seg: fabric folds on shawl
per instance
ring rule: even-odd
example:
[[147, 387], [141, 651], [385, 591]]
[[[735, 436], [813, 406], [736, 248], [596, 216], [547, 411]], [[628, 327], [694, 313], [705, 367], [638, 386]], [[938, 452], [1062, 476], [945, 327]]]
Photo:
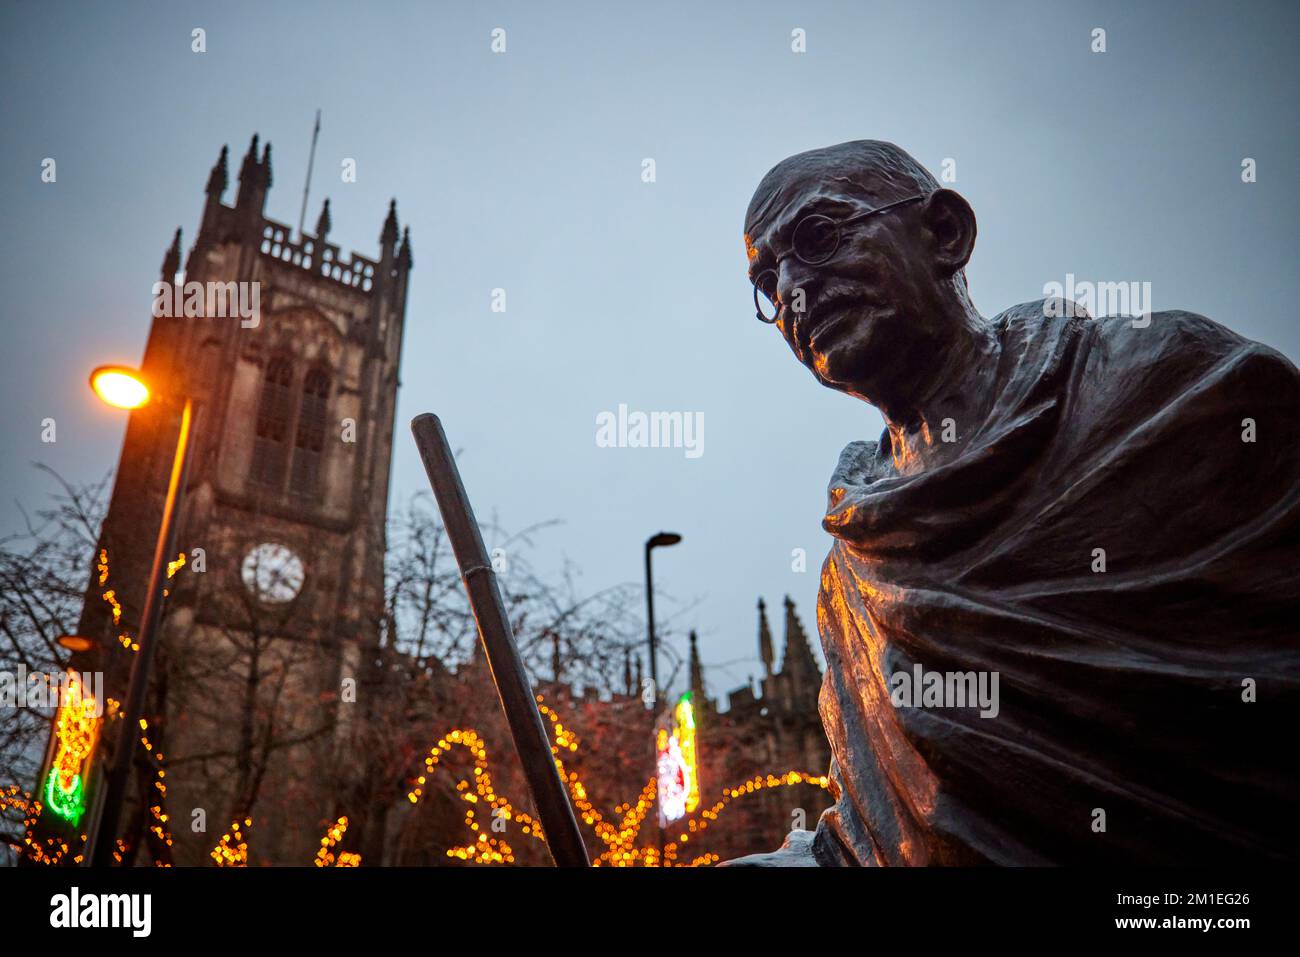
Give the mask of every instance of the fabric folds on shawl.
[[[1300, 376], [1281, 355], [1192, 313], [1158, 312], [1143, 329], [1128, 319], [1046, 318], [1042, 302], [1011, 309], [994, 320], [1003, 346], [993, 408], [952, 462], [919, 474], [898, 475], [885, 437], [846, 448], [832, 479], [824, 527], [837, 539], [822, 571], [817, 618], [828, 665], [819, 704], [831, 745], [836, 804], [821, 819], [811, 850], [822, 864], [940, 864], [1201, 863], [1294, 858], [1300, 849], [1295, 812], [1300, 803], [1292, 730], [1300, 703]], [[982, 718], [977, 708], [894, 707], [889, 676], [918, 664], [927, 672], [998, 672], [998, 716]], [[1242, 700], [1251, 681], [1257, 701]]]

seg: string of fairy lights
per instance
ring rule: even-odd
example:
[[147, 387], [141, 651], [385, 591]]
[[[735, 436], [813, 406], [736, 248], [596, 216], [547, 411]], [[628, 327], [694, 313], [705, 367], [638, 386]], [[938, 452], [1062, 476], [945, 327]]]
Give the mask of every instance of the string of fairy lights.
[[[603, 850], [593, 858], [593, 866], [701, 866], [718, 862], [718, 855], [708, 852], [681, 861], [683, 847], [703, 834], [732, 802], [764, 790], [801, 785], [829, 788], [828, 777], [791, 770], [779, 775], [760, 775], [724, 790], [717, 803], [674, 825], [675, 839], [640, 844], [640, 828], [656, 803], [656, 778], [652, 776], [634, 800], [615, 806], [616, 822], [607, 821], [591, 798], [580, 774], [565, 767], [564, 755], [577, 755], [581, 740], [573, 729], [564, 725], [558, 712], [537, 695], [538, 710], [551, 723], [555, 765], [569, 792], [579, 819], [592, 829]], [[518, 809], [493, 786], [486, 743], [474, 729], [458, 728], [440, 737], [424, 758], [424, 771], [416, 777], [406, 798], [414, 806], [425, 796], [426, 786], [452, 748], [464, 748], [472, 758], [472, 774], [457, 781], [454, 788], [467, 806], [464, 819], [471, 841], [445, 850], [447, 857], [475, 864], [499, 865], [516, 863], [515, 851], [505, 836], [508, 822], [514, 822], [525, 837], [543, 842], [541, 823]], [[69, 671], [67, 691], [54, 719], [55, 751], [42, 793], [49, 809], [76, 827], [85, 811], [83, 775], [97, 744], [104, 719], [95, 715], [95, 699], [84, 694], [77, 675]], [[14, 785], [0, 789], [0, 812], [11, 810], [24, 814], [24, 845], [14, 849], [36, 863], [57, 864], [72, 851], [68, 842], [55, 836], [38, 842], [33, 831], [45, 805]], [[175, 839], [168, 829], [166, 772], [161, 754], [149, 739], [147, 719], [140, 719], [141, 745], [154, 759], [155, 776], [148, 829], [161, 847], [172, 848]], [[247, 867], [250, 851], [245, 831], [253, 826], [251, 816], [235, 821], [208, 854], [218, 867]], [[327, 828], [314, 861], [317, 867], [355, 867], [361, 864], [361, 854], [335, 850], [348, 830], [349, 819], [343, 815]], [[101, 548], [96, 566], [102, 599], [110, 606], [115, 628], [120, 626], [122, 607], [113, 588], [105, 588], [109, 578], [109, 553]], [[167, 566], [168, 580], [186, 564], [183, 552]], [[117, 640], [128, 651], [138, 651], [138, 644], [123, 630]], [[118, 702], [109, 698], [105, 711], [108, 720], [120, 717]], [[129, 850], [119, 839], [114, 857], [121, 862]], [[155, 858], [154, 866], [171, 866], [167, 860]], [[80, 849], [72, 860], [82, 863]]]
[[333, 850], [347, 831], [349, 824], [348, 816], [341, 816], [327, 831], [321, 840], [321, 847], [314, 862], [316, 867], [358, 867], [361, 861], [361, 854], [343, 851], [336, 855]]
[[[155, 778], [151, 785], [157, 793], [149, 805], [150, 817], [149, 830], [157, 839], [160, 846], [171, 848], [174, 844], [173, 837], [167, 826], [170, 816], [165, 812], [167, 790], [166, 781], [166, 771], [163, 766], [164, 756], [160, 751], [156, 751], [146, 733], [142, 733], [141, 742], [147, 753], [152, 754], [156, 761], [155, 770]], [[161, 867], [171, 866], [168, 861], [156, 857], [154, 864]], [[147, 719], [141, 718], [140, 723], [142, 732], [147, 732], [148, 728]]]
[[[678, 861], [681, 847], [704, 832], [732, 802], [763, 790], [805, 784], [825, 789], [830, 785], [827, 777], [792, 770], [780, 775], [758, 775], [736, 786], [724, 789], [719, 801], [682, 823], [676, 839], [665, 842], [662, 854], [656, 844], [638, 845], [641, 825], [655, 804], [656, 780], [652, 777], [635, 800], [618, 806], [614, 812], [623, 816], [617, 825], [606, 821], [591, 799], [578, 773], [565, 768], [562, 752], [577, 753], [580, 741], [575, 732], [562, 724], [559, 714], [537, 695], [538, 709], [551, 723], [554, 734], [552, 750], [561, 779], [566, 783], [579, 819], [591, 827], [605, 848], [592, 860], [594, 866], [701, 866], [718, 862], [718, 855], [706, 852], [685, 863]], [[456, 789], [470, 806], [465, 823], [476, 836], [470, 845], [448, 849], [448, 856], [480, 864], [513, 863], [513, 850], [506, 841], [481, 830], [473, 806], [485, 801], [494, 820], [518, 820], [522, 833], [536, 840], [544, 839], [538, 822], [524, 813], [516, 811], [505, 797], [496, 793], [492, 786], [486, 749], [478, 733], [469, 729], [457, 729], [440, 738], [425, 758], [425, 770], [406, 797], [414, 805], [425, 795], [425, 787], [446, 752], [454, 746], [465, 746], [473, 760], [473, 785], [467, 778], [457, 782]]]
[[252, 827], [252, 818], [245, 818], [242, 822], [238, 820], [234, 821], [229, 829], [209, 854], [218, 867], [245, 867], [248, 862], [248, 844], [243, 834], [243, 826]]

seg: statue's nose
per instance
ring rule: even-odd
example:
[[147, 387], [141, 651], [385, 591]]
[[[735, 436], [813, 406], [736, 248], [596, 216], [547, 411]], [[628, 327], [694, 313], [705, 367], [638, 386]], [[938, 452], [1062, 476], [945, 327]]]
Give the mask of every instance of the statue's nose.
[[[815, 279], [814, 268], [801, 263], [795, 257], [791, 256], [783, 260], [778, 267], [777, 290], [782, 308], [792, 309], [796, 306], [803, 308], [801, 300], [806, 299], [811, 282]], [[803, 297], [798, 297], [797, 292], [801, 289], [805, 292]]]

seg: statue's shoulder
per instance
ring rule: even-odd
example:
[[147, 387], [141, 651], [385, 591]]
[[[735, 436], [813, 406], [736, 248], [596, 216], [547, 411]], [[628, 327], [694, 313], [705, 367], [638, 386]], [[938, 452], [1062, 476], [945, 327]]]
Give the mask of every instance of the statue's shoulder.
[[1276, 349], [1250, 339], [1203, 315], [1183, 310], [1167, 310], [1140, 317], [1108, 317], [1089, 321], [1096, 329], [1096, 345], [1097, 359], [1131, 368], [1139, 366], [1160, 369], [1165, 376], [1180, 369], [1189, 373], [1205, 372], [1228, 363], [1245, 366], [1254, 375], [1262, 374], [1292, 379], [1300, 376], [1294, 364]]
[[1042, 328], [1059, 325], [1063, 320], [1076, 319], [1090, 319], [1089, 314], [1083, 306], [1071, 300], [1058, 297], [1049, 297], [1016, 304], [995, 316], [994, 323], [1002, 328]]
[[1193, 374], [1231, 358], [1248, 363], [1254, 368], [1292, 376], [1300, 375], [1293, 364], [1277, 350], [1254, 341], [1205, 316], [1185, 310], [1167, 310], [1139, 316], [1091, 317], [1083, 306], [1066, 299], [1052, 297], [1019, 304], [1001, 313], [994, 320], [1005, 342], [1056, 340], [1077, 335], [1086, 347], [1085, 357], [1091, 372], [1113, 372], [1119, 369], [1159, 368], [1164, 376], [1179, 370]]

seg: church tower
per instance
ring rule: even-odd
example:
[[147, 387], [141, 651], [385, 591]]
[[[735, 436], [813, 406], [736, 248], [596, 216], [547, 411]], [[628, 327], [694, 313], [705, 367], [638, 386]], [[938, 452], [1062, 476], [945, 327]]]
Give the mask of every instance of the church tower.
[[[195, 401], [194, 442], [176, 541], [185, 561], [172, 578], [147, 707], [153, 757], [164, 755], [167, 806], [177, 864], [199, 864], [236, 819], [259, 862], [309, 864], [332, 808], [329, 796], [347, 787], [349, 736], [365, 662], [374, 660], [384, 618], [384, 552], [393, 430], [411, 254], [409, 235], [399, 231], [395, 201], [381, 224], [378, 256], [344, 255], [331, 240], [328, 199], [311, 234], [299, 234], [265, 214], [272, 179], [271, 148], [254, 137], [240, 164], [234, 205], [226, 205], [228, 152], [224, 147], [209, 176], [200, 226], [180, 276], [180, 231], [163, 259], [161, 284], [172, 284], [170, 301], [155, 309], [141, 368], [159, 398], [131, 415], [79, 632], [96, 643], [72, 667], [106, 671], [108, 697], [122, 699], [177, 431], [179, 398]], [[159, 851], [144, 834], [138, 859]], [[111, 718], [104, 725], [107, 746], [115, 734]], [[119, 827], [129, 833], [130, 812]]]

